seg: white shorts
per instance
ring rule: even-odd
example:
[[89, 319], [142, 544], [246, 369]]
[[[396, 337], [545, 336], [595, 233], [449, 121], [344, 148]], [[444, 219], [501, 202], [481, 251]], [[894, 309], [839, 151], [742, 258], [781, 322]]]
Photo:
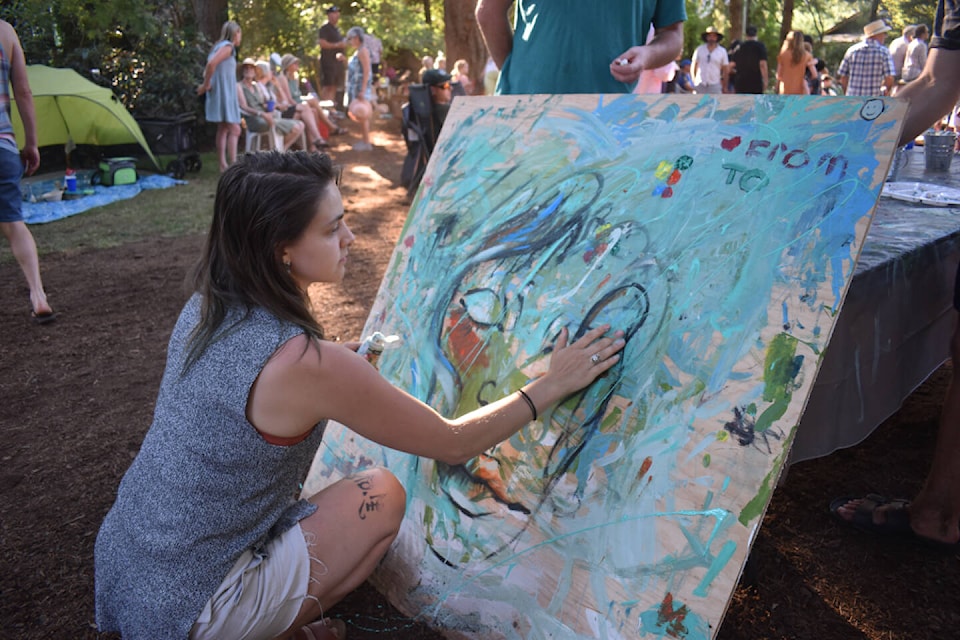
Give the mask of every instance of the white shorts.
[[281, 634], [293, 623], [307, 594], [310, 572], [310, 561], [307, 547], [301, 527], [297, 525], [269, 543], [259, 554], [249, 550], [242, 554], [202, 611], [192, 628], [189, 636], [191, 640], [211, 640], [227, 638], [234, 640], [248, 640], [271, 639]]

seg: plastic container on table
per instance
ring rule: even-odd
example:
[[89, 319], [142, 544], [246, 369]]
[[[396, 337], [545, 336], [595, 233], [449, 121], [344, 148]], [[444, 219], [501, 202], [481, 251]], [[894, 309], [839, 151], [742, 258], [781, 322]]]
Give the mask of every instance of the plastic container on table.
[[939, 132], [929, 131], [924, 134], [924, 152], [926, 169], [932, 171], [948, 171], [950, 168], [955, 146], [957, 134], [951, 131], [943, 131]]

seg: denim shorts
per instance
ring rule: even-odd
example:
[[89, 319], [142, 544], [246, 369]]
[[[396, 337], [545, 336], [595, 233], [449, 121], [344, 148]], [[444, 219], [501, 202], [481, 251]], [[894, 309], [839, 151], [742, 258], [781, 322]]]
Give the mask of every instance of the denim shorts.
[[306, 541], [300, 525], [296, 525], [270, 542], [259, 552], [248, 550], [242, 554], [202, 611], [190, 632], [189, 640], [210, 640], [228, 638], [235, 640], [271, 639], [280, 635], [293, 623], [307, 595], [310, 573], [310, 560]]
[[0, 148], [0, 221], [5, 223], [22, 221], [22, 195], [20, 185], [23, 169], [20, 154]]

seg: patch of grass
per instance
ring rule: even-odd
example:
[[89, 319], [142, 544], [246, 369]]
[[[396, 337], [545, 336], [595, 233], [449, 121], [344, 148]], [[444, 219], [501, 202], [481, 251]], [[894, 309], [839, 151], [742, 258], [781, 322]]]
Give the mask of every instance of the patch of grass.
[[[219, 172], [216, 153], [201, 154], [202, 168], [198, 173], [188, 172], [184, 179], [189, 183], [165, 189], [143, 191], [133, 198], [115, 202], [63, 219], [48, 223], [28, 226], [36, 241], [41, 260], [45, 254], [107, 248], [138, 241], [151, 237], [173, 237], [207, 232], [209, 226]], [[0, 241], [0, 264], [12, 263], [14, 259], [7, 243]], [[171, 157], [160, 159], [163, 167]]]

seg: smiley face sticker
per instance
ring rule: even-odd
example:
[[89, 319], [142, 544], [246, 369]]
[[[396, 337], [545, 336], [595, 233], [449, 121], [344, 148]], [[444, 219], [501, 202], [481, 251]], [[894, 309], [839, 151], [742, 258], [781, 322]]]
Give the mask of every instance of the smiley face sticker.
[[863, 119], [870, 121], [874, 120], [882, 114], [886, 108], [883, 100], [877, 98], [873, 98], [866, 101], [860, 110], [860, 114]]

